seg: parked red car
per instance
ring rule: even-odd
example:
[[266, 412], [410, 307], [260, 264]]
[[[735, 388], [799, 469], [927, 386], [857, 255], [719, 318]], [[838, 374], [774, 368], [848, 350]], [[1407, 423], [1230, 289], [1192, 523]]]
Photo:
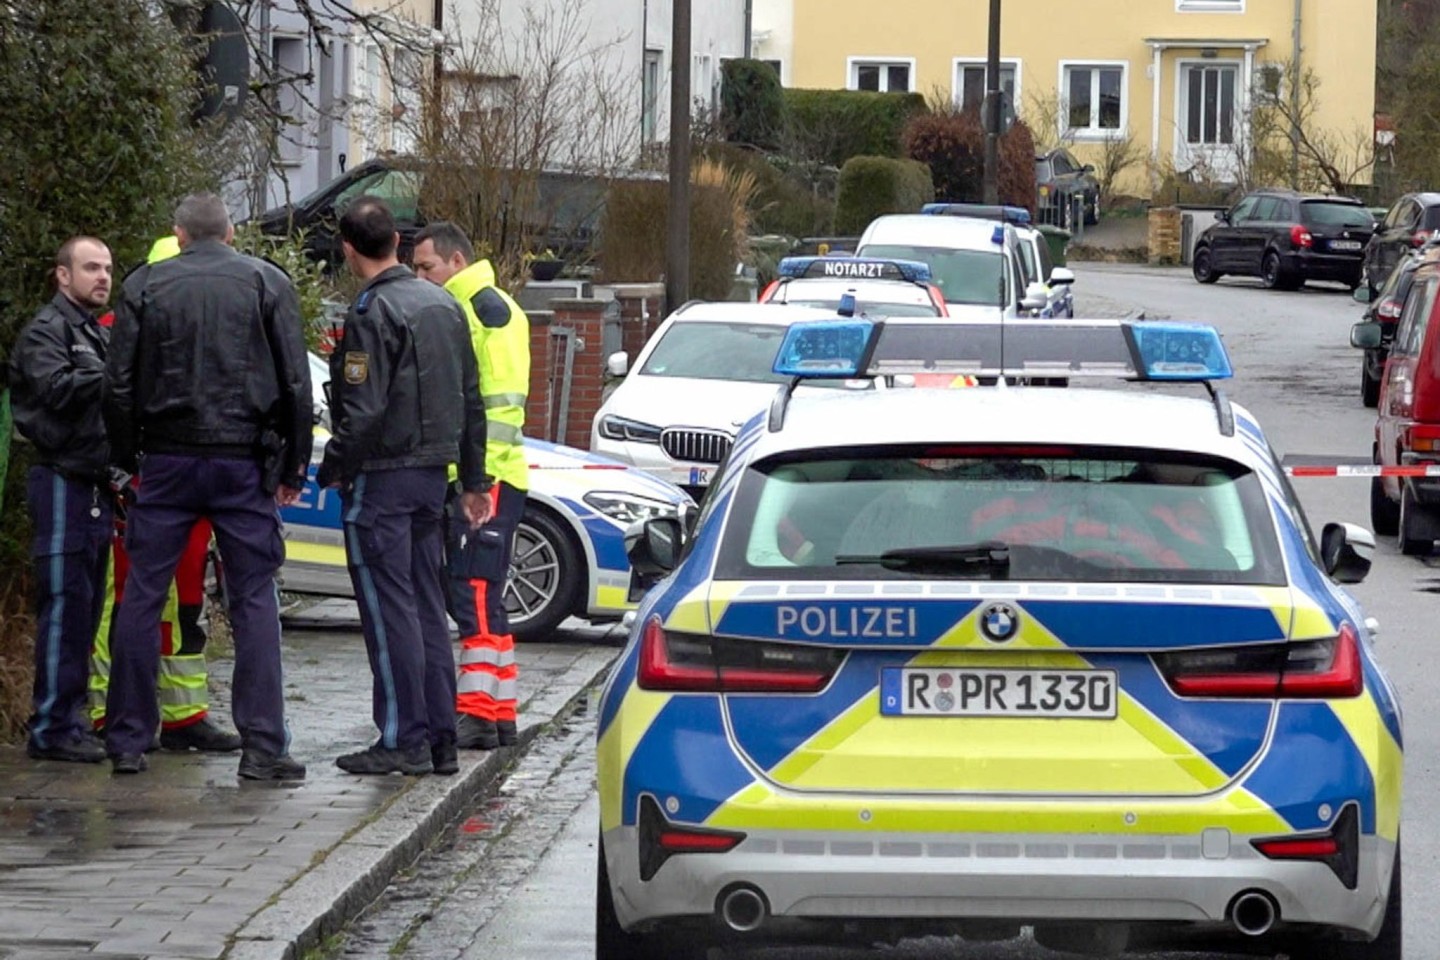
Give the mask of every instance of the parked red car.
[[[1440, 465], [1440, 324], [1437, 320], [1437, 296], [1440, 292], [1440, 249], [1424, 253], [1400, 313], [1381, 382], [1373, 457], [1378, 465]], [[1379, 477], [1372, 479], [1371, 504], [1372, 526], [1377, 534], [1398, 535], [1402, 552], [1408, 555], [1429, 555], [1440, 536], [1440, 477]], [[1383, 337], [1379, 322], [1361, 322], [1351, 328], [1351, 346], [1368, 350], [1378, 349]]]

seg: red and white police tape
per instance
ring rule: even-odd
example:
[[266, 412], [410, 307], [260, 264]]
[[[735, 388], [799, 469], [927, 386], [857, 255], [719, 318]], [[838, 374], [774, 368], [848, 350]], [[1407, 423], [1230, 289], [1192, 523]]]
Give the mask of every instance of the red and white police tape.
[[1288, 476], [1298, 478], [1325, 477], [1440, 477], [1440, 465], [1385, 466], [1373, 464], [1362, 464], [1358, 465], [1286, 465], [1284, 469]]

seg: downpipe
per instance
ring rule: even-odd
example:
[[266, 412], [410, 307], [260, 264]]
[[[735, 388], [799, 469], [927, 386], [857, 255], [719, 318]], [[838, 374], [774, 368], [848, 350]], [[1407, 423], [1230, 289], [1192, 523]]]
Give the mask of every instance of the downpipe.
[[1232, 901], [1228, 911], [1232, 925], [1240, 933], [1248, 937], [1260, 937], [1270, 932], [1279, 918], [1279, 910], [1273, 898], [1267, 893], [1257, 890], [1248, 890], [1237, 895]]
[[737, 884], [722, 892], [717, 902], [717, 915], [726, 928], [734, 932], [743, 934], [750, 933], [760, 928], [766, 921], [769, 915], [768, 903], [762, 893], [756, 888], [747, 884]]

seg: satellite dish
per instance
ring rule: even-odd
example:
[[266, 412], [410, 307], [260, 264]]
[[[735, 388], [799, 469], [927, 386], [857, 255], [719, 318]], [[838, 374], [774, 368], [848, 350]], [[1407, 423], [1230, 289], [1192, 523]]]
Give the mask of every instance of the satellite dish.
[[250, 53], [242, 22], [236, 13], [225, 3], [212, 0], [197, 8], [173, 9], [177, 25], [181, 30], [198, 38], [197, 65], [199, 76], [200, 100], [193, 113], [194, 120], [222, 117], [232, 119], [241, 115], [245, 105], [250, 77]]

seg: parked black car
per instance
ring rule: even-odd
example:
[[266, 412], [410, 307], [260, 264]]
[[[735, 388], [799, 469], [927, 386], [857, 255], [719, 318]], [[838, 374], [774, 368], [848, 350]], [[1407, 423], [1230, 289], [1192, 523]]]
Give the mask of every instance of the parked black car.
[[[414, 236], [426, 222], [422, 205], [423, 164], [413, 158], [396, 156], [370, 159], [352, 168], [300, 200], [262, 213], [253, 220], [267, 236], [290, 236], [304, 231], [307, 255], [332, 270], [344, 264], [338, 231], [338, 219], [347, 204], [356, 197], [368, 195], [382, 197], [393, 210], [400, 235], [400, 258], [407, 263], [413, 250]], [[539, 177], [537, 208], [529, 212], [529, 231], [540, 236], [537, 242], [567, 260], [590, 248], [604, 201], [604, 182], [575, 174], [546, 172]], [[493, 244], [504, 243], [503, 237], [484, 238]], [[515, 229], [521, 229], [517, 218]]]
[[1376, 226], [1368, 209], [1355, 198], [1301, 194], [1291, 190], [1268, 189], [1251, 192], [1200, 235], [1192, 257], [1194, 279], [1202, 283], [1212, 283], [1227, 274], [1257, 276], [1268, 289], [1296, 289], [1308, 280], [1336, 281], [1355, 289], [1360, 284], [1364, 249]]
[[1365, 248], [1364, 270], [1368, 285], [1377, 290], [1391, 275], [1396, 265], [1408, 254], [1420, 248], [1433, 238], [1440, 237], [1440, 192], [1418, 192], [1404, 195], [1391, 206]]
[[1092, 165], [1083, 165], [1064, 148], [1057, 148], [1035, 158], [1035, 169], [1037, 188], [1037, 219], [1041, 222], [1054, 224], [1071, 230], [1074, 226], [1072, 197], [1082, 197], [1083, 223], [1091, 224], [1097, 223], [1100, 215], [1100, 186]]
[[1368, 284], [1357, 287], [1354, 296], [1357, 301], [1368, 305], [1361, 322], [1373, 322], [1379, 325], [1381, 333], [1380, 346], [1364, 350], [1361, 377], [1361, 395], [1364, 406], [1372, 408], [1377, 406], [1385, 365], [1405, 301], [1413, 282], [1421, 257], [1407, 253], [1375, 292]]

